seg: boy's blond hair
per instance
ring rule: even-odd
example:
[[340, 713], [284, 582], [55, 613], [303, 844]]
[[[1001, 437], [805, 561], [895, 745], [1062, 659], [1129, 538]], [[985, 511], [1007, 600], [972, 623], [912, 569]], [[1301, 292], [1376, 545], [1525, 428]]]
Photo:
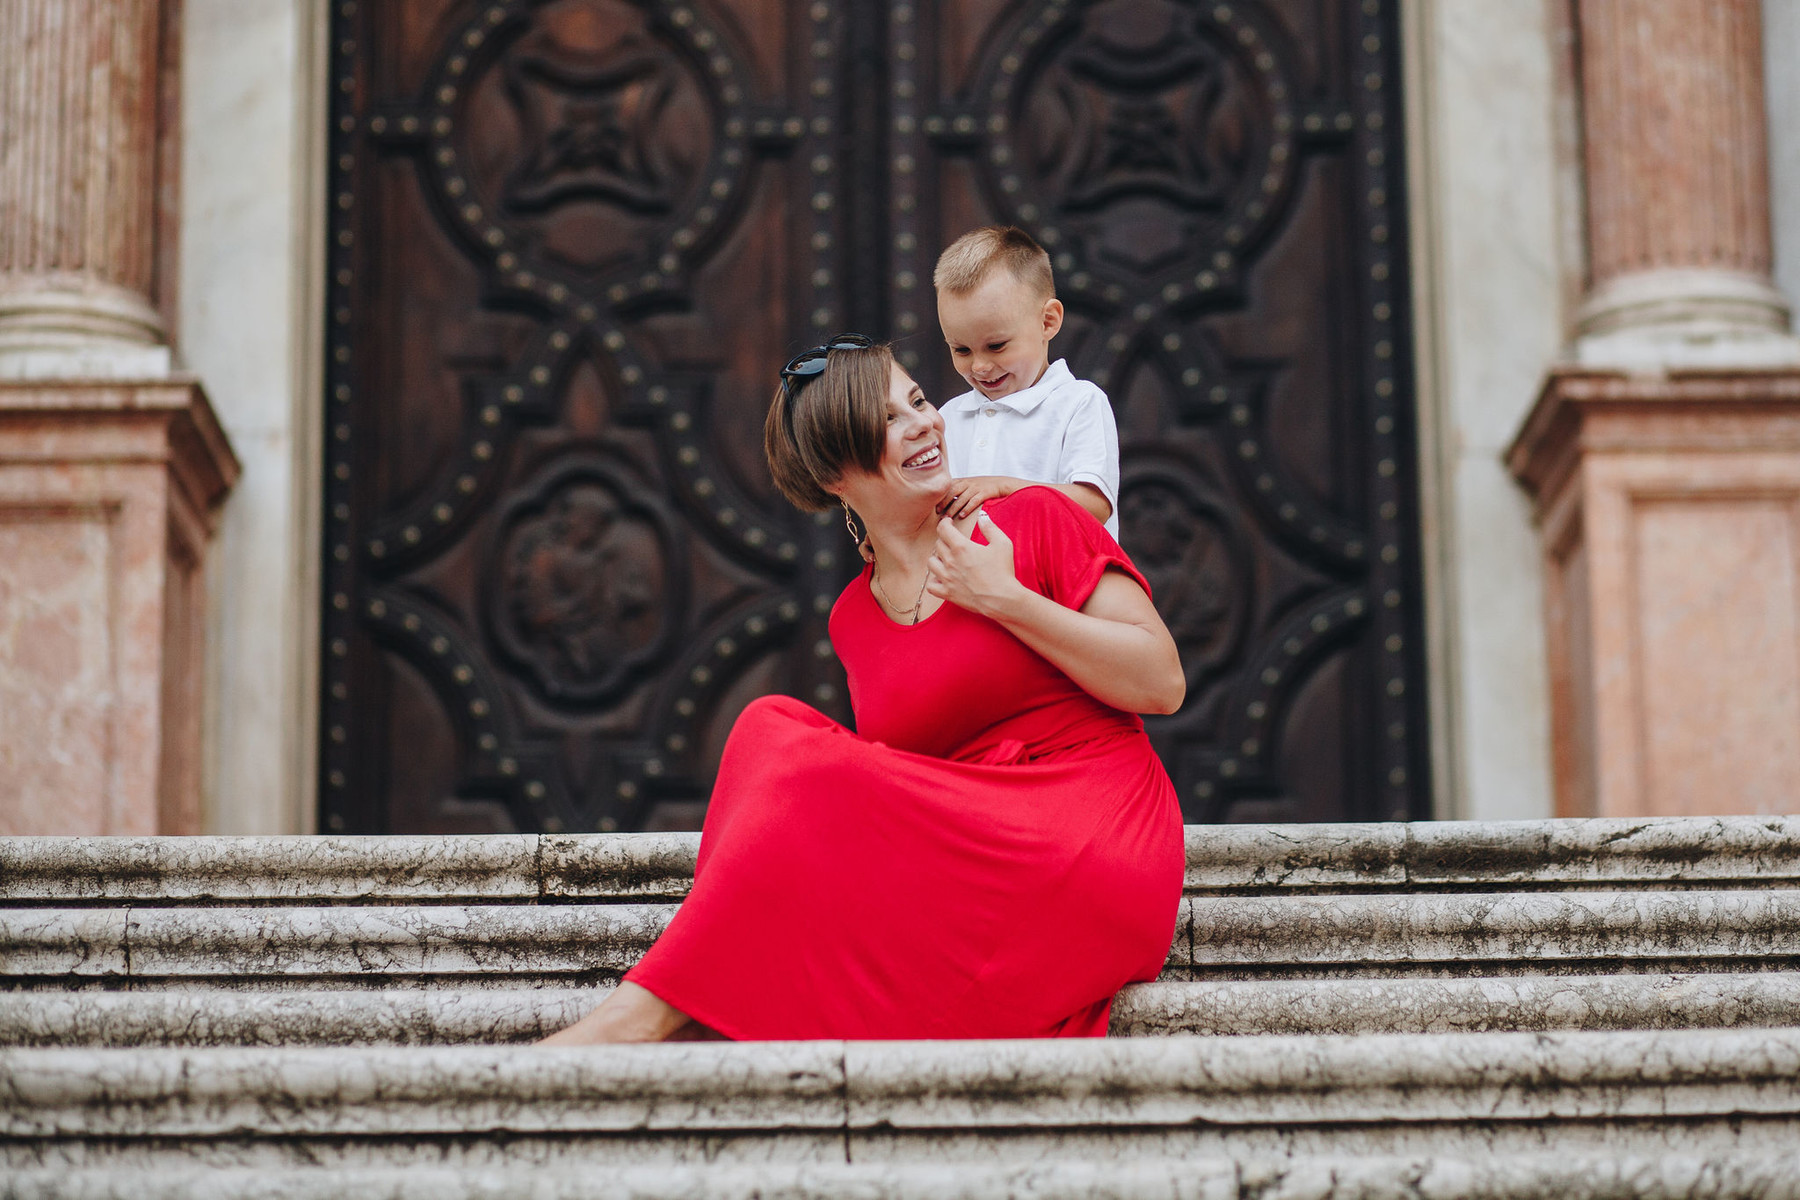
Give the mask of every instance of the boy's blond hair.
[[1049, 255], [1030, 235], [1013, 226], [988, 226], [963, 234], [941, 254], [934, 272], [934, 285], [938, 291], [959, 295], [966, 294], [982, 284], [996, 268], [1004, 268], [1019, 282], [1032, 290], [1037, 297], [1046, 300], [1055, 298], [1054, 280]]

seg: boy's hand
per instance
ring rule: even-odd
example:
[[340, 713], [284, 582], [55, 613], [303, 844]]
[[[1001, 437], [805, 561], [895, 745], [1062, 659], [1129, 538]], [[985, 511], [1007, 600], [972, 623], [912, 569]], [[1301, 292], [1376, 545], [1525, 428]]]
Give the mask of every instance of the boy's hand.
[[1007, 496], [1025, 485], [1025, 481], [1010, 477], [996, 476], [977, 476], [952, 480], [951, 494], [939, 509], [940, 515], [954, 520], [961, 519], [976, 511], [985, 500]]

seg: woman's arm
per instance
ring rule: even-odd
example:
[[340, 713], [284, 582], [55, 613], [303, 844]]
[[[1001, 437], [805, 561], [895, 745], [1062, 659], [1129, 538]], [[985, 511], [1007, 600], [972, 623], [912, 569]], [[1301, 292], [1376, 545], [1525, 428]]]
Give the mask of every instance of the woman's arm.
[[995, 620], [1102, 702], [1130, 712], [1173, 713], [1185, 698], [1185, 677], [1174, 642], [1144, 590], [1131, 578], [1117, 571], [1106, 572], [1080, 611], [1072, 610], [1020, 583], [1014, 574], [1012, 540], [983, 512], [977, 519], [989, 543], [981, 546], [960, 532], [947, 519], [940, 522], [938, 544], [929, 562], [928, 590], [936, 596]]

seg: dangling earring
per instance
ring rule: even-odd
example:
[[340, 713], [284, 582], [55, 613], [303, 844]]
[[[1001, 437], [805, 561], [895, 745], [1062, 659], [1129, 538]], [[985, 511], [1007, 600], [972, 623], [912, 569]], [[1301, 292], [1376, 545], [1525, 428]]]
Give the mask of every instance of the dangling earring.
[[866, 533], [857, 528], [851, 511], [847, 503], [840, 498], [840, 502], [844, 509], [846, 527], [856, 546], [860, 556], [865, 562], [873, 563], [875, 558], [872, 546], [867, 539]]

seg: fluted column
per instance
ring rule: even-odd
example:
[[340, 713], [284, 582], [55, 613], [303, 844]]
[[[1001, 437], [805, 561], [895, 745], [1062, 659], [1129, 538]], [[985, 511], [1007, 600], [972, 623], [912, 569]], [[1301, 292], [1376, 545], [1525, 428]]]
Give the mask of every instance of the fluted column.
[[159, 376], [169, 369], [163, 322], [151, 300], [156, 258], [158, 103], [161, 17], [159, 0], [0, 0], [0, 378]]
[[1590, 291], [1578, 316], [1578, 356], [1589, 365], [1735, 365], [1800, 359], [1800, 346], [1788, 337], [1789, 307], [1771, 281], [1771, 244], [1760, 0], [1578, 0]]

